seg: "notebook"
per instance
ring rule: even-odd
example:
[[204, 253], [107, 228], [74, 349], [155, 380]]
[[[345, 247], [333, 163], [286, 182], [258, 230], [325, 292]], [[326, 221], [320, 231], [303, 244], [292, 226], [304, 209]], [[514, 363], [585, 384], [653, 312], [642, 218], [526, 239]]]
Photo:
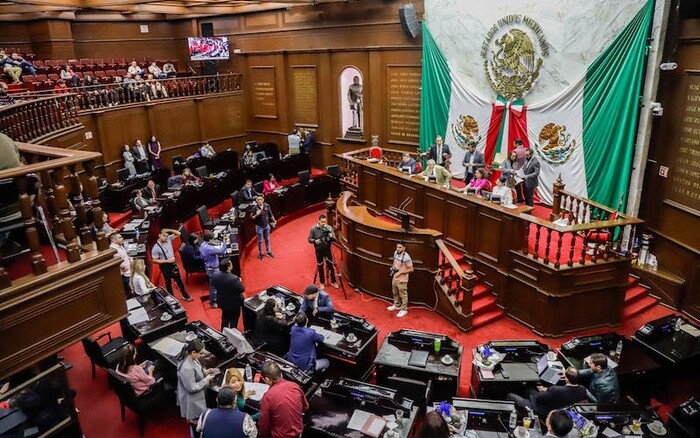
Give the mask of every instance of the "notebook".
[[416, 350], [412, 350], [409, 358], [408, 365], [413, 366], [424, 368], [426, 367], [428, 358], [430, 353], [427, 351]]

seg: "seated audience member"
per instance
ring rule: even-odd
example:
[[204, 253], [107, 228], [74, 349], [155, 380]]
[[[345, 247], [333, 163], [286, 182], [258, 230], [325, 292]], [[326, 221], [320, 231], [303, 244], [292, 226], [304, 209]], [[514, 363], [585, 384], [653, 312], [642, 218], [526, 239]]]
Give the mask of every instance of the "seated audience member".
[[6, 55], [4, 50], [0, 50], [0, 67], [2, 67], [4, 73], [8, 75], [12, 79], [13, 83], [20, 83], [20, 77], [22, 73], [22, 68], [17, 65], [13, 62], [12, 58]]
[[418, 433], [417, 438], [450, 438], [450, 433], [449, 428], [443, 416], [436, 411], [430, 411], [425, 417], [423, 425]]
[[403, 153], [402, 155], [402, 159], [398, 166], [396, 167], [400, 170], [402, 170], [402, 168], [408, 168], [409, 170], [409, 174], [415, 174], [416, 172], [416, 163], [415, 159], [413, 159], [409, 153]]
[[519, 412], [524, 415], [528, 409], [532, 409], [535, 413], [541, 417], [545, 417], [550, 411], [563, 408], [572, 404], [586, 400], [587, 397], [585, 388], [578, 384], [578, 372], [573, 366], [566, 369], [564, 376], [566, 384], [562, 386], [558, 385], [553, 385], [548, 388], [542, 385], [538, 385], [536, 390], [531, 388], [526, 399], [516, 394], [512, 393], [507, 394], [507, 399], [514, 402]]
[[132, 203], [132, 207], [134, 212], [140, 212], [149, 205], [147, 200], [142, 196], [142, 191], [139, 189], [137, 189], [132, 192], [133, 196]]
[[[228, 368], [224, 376], [223, 386], [233, 390], [235, 399], [234, 407], [240, 410], [244, 409], [246, 403], [246, 399], [255, 394], [255, 391], [245, 391], [245, 383], [242, 373], [236, 368]], [[257, 421], [260, 415], [259, 413], [252, 416], [252, 419]]]
[[435, 160], [428, 160], [426, 169], [420, 173], [420, 176], [427, 177], [435, 177], [438, 184], [442, 184], [449, 183], [452, 179], [452, 174], [445, 168], [441, 166], [436, 164]]
[[25, 60], [20, 54], [15, 52], [11, 54], [11, 58], [15, 66], [19, 66], [22, 70], [24, 74], [28, 74], [36, 77], [36, 69], [33, 64], [29, 61]]
[[132, 265], [131, 280], [130, 280], [132, 292], [136, 295], [137, 299], [142, 303], [148, 301], [150, 291], [156, 287], [149, 279], [146, 273], [146, 267], [143, 259], [138, 258], [133, 261]]
[[124, 78], [122, 82], [123, 82], [123, 84], [131, 86], [132, 85], [136, 82], [133, 75], [131, 73], [127, 73]]
[[69, 92], [65, 82], [63, 79], [59, 79], [54, 86], [53, 90], [53, 94], [66, 94]]
[[61, 66], [60, 75], [60, 79], [68, 83], [73, 87], [78, 87], [80, 83], [80, 79], [73, 71], [69, 65]]
[[188, 237], [188, 241], [183, 243], [182, 247], [180, 248], [180, 252], [184, 262], [186, 260], [192, 263], [199, 262], [203, 263], [203, 258], [198, 248], [199, 239], [196, 234], [190, 234]]
[[288, 350], [289, 329], [286, 322], [284, 315], [277, 306], [277, 301], [273, 298], [268, 298], [265, 303], [260, 315], [257, 319], [253, 333], [253, 341], [257, 346], [265, 344], [264, 349], [279, 356], [283, 356]]
[[299, 134], [299, 130], [295, 128], [288, 136], [288, 152], [291, 156], [291, 154], [299, 154], [300, 150], [301, 138]]
[[619, 399], [620, 394], [618, 378], [614, 369], [608, 366], [607, 357], [601, 353], [593, 353], [590, 358], [589, 369], [578, 370], [578, 376], [582, 382], [588, 380], [588, 396], [590, 402], [597, 403], [616, 403]]
[[295, 320], [295, 326], [291, 328], [290, 347], [285, 359], [292, 363], [300, 369], [307, 372], [319, 372], [328, 368], [330, 363], [326, 358], [317, 358], [316, 342], [323, 342], [324, 337], [313, 329], [308, 327], [308, 318], [305, 313], [299, 313]]
[[269, 174], [268, 179], [263, 182], [263, 195], [266, 195], [272, 193], [276, 190], [281, 187], [279, 183], [277, 181], [274, 175], [272, 174], [273, 173]]
[[243, 154], [242, 159], [242, 165], [245, 166], [253, 166], [257, 164], [254, 154], [251, 147], [249, 145], [245, 147], [247, 148]]
[[169, 97], [167, 89], [162, 83], [163, 82], [153, 80], [149, 74], [149, 78], [148, 82], [150, 90], [150, 98], [155, 99], [167, 98]]
[[150, 201], [155, 201], [160, 194], [160, 187], [151, 179], [147, 182], [147, 186], [143, 190], [143, 197]]
[[508, 177], [502, 176], [496, 181], [496, 187], [493, 188], [492, 195], [500, 197], [502, 205], [513, 205], [512, 189], [507, 186]]
[[82, 82], [82, 86], [84, 87], [88, 87], [98, 85], [98, 83], [94, 77], [90, 75], [85, 75], [83, 78]]
[[547, 415], [546, 420], [547, 436], [561, 437], [559, 438], [567, 437], [573, 428], [573, 422], [567, 413], [562, 410], [553, 410]]
[[175, 68], [173, 64], [169, 62], [168, 62], [163, 65], [163, 73], [167, 75], [167, 77], [175, 77], [177, 73]]
[[211, 158], [213, 158], [216, 154], [216, 152], [212, 146], [207, 142], [206, 142], [200, 147], [199, 152], [202, 157]]
[[144, 74], [143, 69], [139, 66], [138, 65], [136, 61], [132, 61], [132, 62], [129, 67], [128, 66], [127, 72], [133, 76], [137, 76], [137, 75], [141, 76]]
[[488, 190], [490, 186], [490, 182], [487, 178], [487, 171], [483, 168], [478, 168], [475, 172], [475, 177], [470, 182], [464, 190], [465, 194], [469, 188], [475, 189], [476, 195], [480, 195], [482, 190]]
[[333, 303], [329, 295], [325, 291], [321, 290], [315, 285], [309, 285], [304, 292], [304, 297], [299, 311], [307, 314], [308, 317], [315, 317], [318, 312], [327, 313], [334, 313], [334, 308]]
[[305, 396], [300, 386], [283, 378], [280, 367], [274, 361], [266, 361], [261, 369], [262, 381], [271, 386], [261, 400], [260, 418], [258, 425], [261, 438], [276, 437], [299, 437], [303, 430], [303, 416], [309, 406]]
[[253, 187], [252, 179], [247, 179], [243, 187], [239, 191], [237, 200], [239, 204], [248, 204], [253, 202], [258, 194]]
[[241, 411], [235, 404], [236, 396], [233, 390], [228, 387], [222, 387], [217, 396], [217, 408], [208, 410], [201, 414], [196, 429], [199, 438], [256, 438], [258, 435], [257, 427], [254, 420], [248, 414]]
[[167, 78], [167, 74], [163, 72], [161, 68], [157, 65], [155, 61], [153, 61], [148, 68], [148, 72], [155, 78], [158, 79], [162, 79]]
[[183, 171], [181, 179], [181, 184], [184, 185], [192, 184], [196, 184], [201, 180], [196, 176], [194, 175], [188, 167], [186, 167]]
[[130, 176], [135, 176], [137, 173], [135, 166], [135, 159], [130, 149], [129, 145], [125, 144], [123, 147], [122, 155], [124, 160], [124, 166], [129, 172]]
[[130, 344], [122, 349], [120, 360], [115, 372], [130, 383], [137, 397], [149, 390], [155, 384], [156, 379], [153, 375], [156, 366], [150, 361], [145, 361], [139, 364], [136, 363], [136, 350], [134, 346]]
[[0, 82], [0, 106], [4, 106], [11, 105], [15, 103], [15, 99], [9, 95], [8, 96], [7, 90], [8, 92], [8, 85], [4, 82]]

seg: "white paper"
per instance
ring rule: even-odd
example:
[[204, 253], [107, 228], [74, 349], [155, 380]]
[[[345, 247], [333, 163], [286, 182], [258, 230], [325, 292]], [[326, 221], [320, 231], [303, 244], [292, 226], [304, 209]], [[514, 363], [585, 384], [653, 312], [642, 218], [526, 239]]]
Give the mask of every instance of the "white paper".
[[136, 298], [131, 298], [126, 301], [128, 311], [130, 311], [136, 308], [141, 307], [142, 307], [141, 302], [140, 304]]
[[320, 334], [324, 337], [324, 343], [331, 345], [337, 345], [344, 338], [342, 334], [336, 333], [319, 326], [311, 325], [310, 327]]
[[269, 390], [270, 386], [264, 383], [250, 382], [246, 382], [245, 387], [247, 391], [252, 391], [255, 393], [249, 396], [250, 399], [256, 401], [261, 401], [264, 394]]
[[[607, 364], [609, 368], [615, 369], [618, 365], [617, 363], [613, 361], [607, 356], [606, 355], [607, 360]], [[590, 358], [591, 356], [590, 355], [584, 358], [584, 362], [589, 365], [590, 365]]]
[[[382, 418], [367, 412], [359, 410], [355, 410], [347, 427], [349, 429], [360, 431], [372, 436], [379, 436], [387, 422]], [[373, 417], [368, 427], [364, 428], [365, 424]]]
[[152, 346], [154, 349], [159, 351], [167, 356], [177, 356], [181, 352], [185, 345], [185, 344], [169, 337], [165, 337]]
[[604, 436], [612, 438], [612, 437], [616, 437], [621, 436], [621, 434], [608, 427], [607, 426], [603, 432], [602, 432]]
[[372, 414], [364, 411], [358, 410], [354, 410], [353, 414], [348, 424], [347, 428], [349, 429], [361, 431], [364, 425]]
[[129, 324], [134, 325], [148, 320], [149, 318], [148, 314], [143, 307], [138, 307], [133, 309], [129, 313], [128, 320]]

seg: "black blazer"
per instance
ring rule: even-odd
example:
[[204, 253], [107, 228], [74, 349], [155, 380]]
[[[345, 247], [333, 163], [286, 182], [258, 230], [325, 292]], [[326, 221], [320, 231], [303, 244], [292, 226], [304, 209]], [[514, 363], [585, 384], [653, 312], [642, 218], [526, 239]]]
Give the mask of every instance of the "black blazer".
[[156, 193], [155, 192], [155, 196], [152, 194], [151, 189], [147, 187], [147, 186], [142, 189], [142, 194], [144, 198], [149, 200], [153, 199], [157, 199], [155, 198], [161, 194], [159, 185], [156, 184], [154, 188]]
[[217, 305], [225, 312], [234, 312], [241, 308], [244, 300], [243, 295], [245, 288], [238, 276], [228, 272], [217, 272], [210, 280], [217, 293]]
[[550, 411], [568, 406], [572, 404], [580, 402], [587, 399], [586, 391], [585, 387], [578, 385], [566, 385], [564, 386], [551, 386], [548, 390], [543, 392], [533, 393], [530, 398], [534, 411], [542, 418], [546, 418]]
[[274, 316], [266, 315], [260, 315], [257, 319], [253, 334], [254, 342], [257, 346], [266, 343], [265, 350], [273, 353], [279, 356], [283, 356], [287, 351], [289, 347], [290, 333], [289, 327], [285, 320], [279, 319]]

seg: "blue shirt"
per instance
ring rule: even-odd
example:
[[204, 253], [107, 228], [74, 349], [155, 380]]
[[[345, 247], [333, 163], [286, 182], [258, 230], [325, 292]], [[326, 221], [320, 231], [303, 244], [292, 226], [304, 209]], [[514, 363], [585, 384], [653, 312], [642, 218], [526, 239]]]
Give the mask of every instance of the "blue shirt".
[[209, 242], [201, 242], [199, 249], [200, 253], [204, 261], [205, 265], [208, 269], [219, 269], [219, 264], [218, 255], [223, 255], [226, 251], [226, 246], [223, 242], [217, 245], [213, 244]]

